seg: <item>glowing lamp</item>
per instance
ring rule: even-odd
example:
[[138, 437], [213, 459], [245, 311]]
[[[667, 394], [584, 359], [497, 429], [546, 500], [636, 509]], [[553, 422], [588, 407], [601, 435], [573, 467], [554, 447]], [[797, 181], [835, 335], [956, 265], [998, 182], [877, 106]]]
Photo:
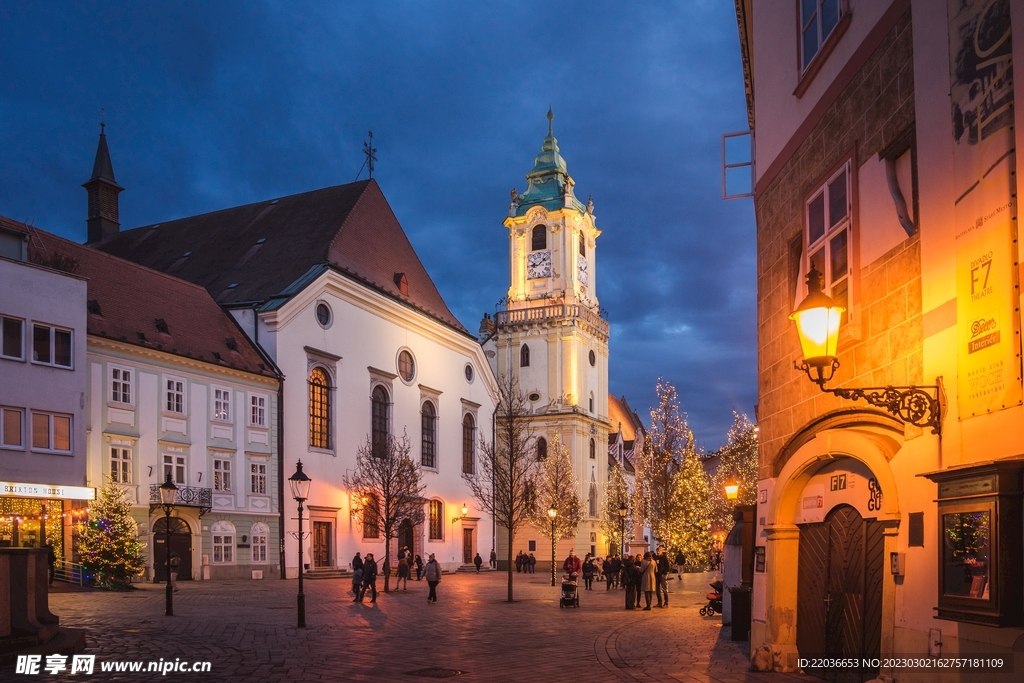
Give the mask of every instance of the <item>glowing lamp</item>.
[[301, 460], [297, 461], [297, 468], [294, 474], [288, 480], [293, 499], [300, 502], [307, 499], [311, 482], [311, 479], [303, 472]]
[[734, 478], [730, 478], [726, 483], [724, 487], [727, 499], [731, 501], [735, 501], [738, 497], [738, 491], [739, 487], [737, 483]]
[[624, 519], [627, 514], [627, 509], [625, 504], [621, 503], [618, 509], [618, 514], [620, 519]]
[[175, 501], [178, 488], [172, 481], [170, 473], [168, 473], [164, 483], [160, 485], [159, 490], [160, 494], [161, 504], [165, 506], [173, 506]]
[[462, 515], [465, 516], [468, 514], [468, 506], [464, 503], [461, 509]]
[[839, 328], [842, 315], [846, 309], [824, 293], [821, 273], [812, 267], [806, 280], [809, 293], [789, 318], [796, 323], [803, 356], [803, 368], [814, 383], [821, 385], [830, 380], [837, 366], [837, 349]]
[[558, 512], [556, 508], [553, 507], [548, 509], [547, 513], [550, 519], [554, 520], [557, 516]]

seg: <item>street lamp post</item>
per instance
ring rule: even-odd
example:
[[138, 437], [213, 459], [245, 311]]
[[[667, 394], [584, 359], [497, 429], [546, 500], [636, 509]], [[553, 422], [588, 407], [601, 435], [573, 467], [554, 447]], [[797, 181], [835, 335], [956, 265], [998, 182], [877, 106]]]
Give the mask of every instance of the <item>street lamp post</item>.
[[177, 494], [177, 487], [172, 481], [170, 472], [168, 472], [164, 483], [159, 487], [161, 503], [165, 512], [165, 551], [166, 571], [165, 616], [173, 616], [173, 604], [171, 574], [171, 513]]
[[555, 566], [556, 558], [556, 538], [555, 534], [556, 530], [555, 526], [558, 513], [557, 508], [551, 507], [547, 512], [548, 515], [551, 521], [551, 538], [552, 548], [551, 555], [552, 559], [551, 572], [551, 585], [556, 586], [556, 570]]
[[619, 554], [620, 558], [624, 556], [624, 531], [625, 519], [627, 515], [627, 510], [625, 502], [621, 502], [618, 509], [618, 513], [620, 520], [620, 550]]
[[305, 618], [305, 604], [303, 588], [303, 503], [308, 497], [311, 480], [303, 471], [301, 460], [298, 460], [296, 472], [288, 479], [292, 495], [298, 506], [298, 576], [297, 615], [298, 627], [302, 628], [306, 627]]

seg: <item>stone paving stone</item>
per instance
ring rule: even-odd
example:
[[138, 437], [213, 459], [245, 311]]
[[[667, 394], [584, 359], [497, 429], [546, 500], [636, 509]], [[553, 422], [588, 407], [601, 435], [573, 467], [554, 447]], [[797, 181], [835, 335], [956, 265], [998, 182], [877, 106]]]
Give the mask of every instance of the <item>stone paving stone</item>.
[[[681, 681], [707, 683], [733, 683], [755, 681], [811, 681], [809, 677], [750, 672], [747, 644], [731, 642], [729, 627], [722, 628], [720, 616], [702, 617], [697, 613], [713, 574], [686, 574], [682, 581], [670, 581], [670, 608], [649, 611], [624, 611], [622, 591], [609, 591], [599, 582], [593, 591], [581, 591], [579, 610], [558, 608], [557, 593], [541, 575], [515, 577], [516, 603], [504, 603], [506, 575], [497, 573], [446, 575], [439, 587], [439, 603], [427, 604], [425, 582], [409, 581], [409, 590], [380, 595], [377, 603], [353, 603], [348, 580], [309, 581], [305, 585], [308, 629], [295, 628], [297, 581], [183, 582], [174, 599], [175, 617], [163, 616], [163, 586], [147, 584], [127, 593], [69, 591], [51, 595], [51, 608], [65, 626], [87, 629], [87, 654], [97, 655], [97, 673], [100, 661], [165, 660], [211, 661], [211, 674], [94, 674], [90, 680], [131, 681], [163, 679], [169, 681], [405, 681], [428, 680], [407, 673], [433, 667], [463, 670], [457, 681], [515, 681], [566, 677], [588, 681]], [[0, 671], [0, 680], [10, 679], [11, 672]]]

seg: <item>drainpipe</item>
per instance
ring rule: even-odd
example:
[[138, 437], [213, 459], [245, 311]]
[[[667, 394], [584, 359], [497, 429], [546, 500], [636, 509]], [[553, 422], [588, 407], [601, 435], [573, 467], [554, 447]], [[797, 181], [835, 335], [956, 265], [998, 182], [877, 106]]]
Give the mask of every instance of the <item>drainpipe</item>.
[[[277, 430], [278, 448], [277, 456], [278, 472], [277, 482], [279, 513], [279, 549], [281, 570], [279, 579], [286, 580], [285, 529], [284, 482], [284, 461], [284, 394], [283, 387], [284, 377], [281, 373], [279, 383], [277, 406], [277, 418], [278, 426]], [[299, 543], [303, 542], [300, 537]], [[299, 567], [300, 573], [303, 568]]]

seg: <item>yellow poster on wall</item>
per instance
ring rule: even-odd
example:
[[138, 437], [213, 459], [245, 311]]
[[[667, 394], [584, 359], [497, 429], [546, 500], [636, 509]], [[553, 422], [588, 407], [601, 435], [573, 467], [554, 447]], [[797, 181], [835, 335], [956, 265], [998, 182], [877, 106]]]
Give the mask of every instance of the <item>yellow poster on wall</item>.
[[954, 212], [956, 249], [958, 403], [961, 420], [1022, 403], [1020, 327], [1017, 286], [1015, 176], [1015, 140], [1013, 132], [1013, 78], [1009, 3], [992, 0], [948, 0], [952, 116], [954, 139], [953, 166], [956, 195]]

